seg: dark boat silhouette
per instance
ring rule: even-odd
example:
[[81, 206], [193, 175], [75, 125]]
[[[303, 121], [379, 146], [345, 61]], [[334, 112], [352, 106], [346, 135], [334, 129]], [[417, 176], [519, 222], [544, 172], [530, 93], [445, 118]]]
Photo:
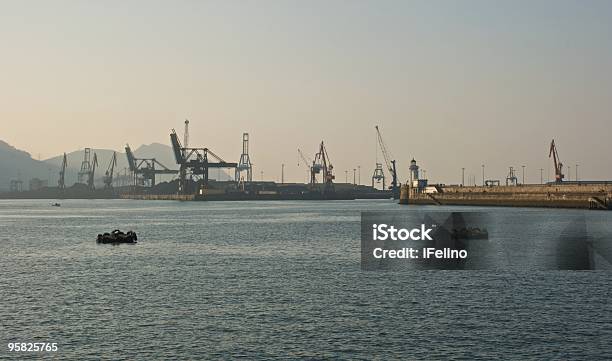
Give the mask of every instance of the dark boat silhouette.
[[110, 243], [114, 244], [125, 243], [137, 243], [137, 236], [135, 232], [129, 231], [125, 233], [119, 230], [115, 230], [110, 233], [98, 234], [97, 239], [97, 243], [101, 243], [106, 244]]

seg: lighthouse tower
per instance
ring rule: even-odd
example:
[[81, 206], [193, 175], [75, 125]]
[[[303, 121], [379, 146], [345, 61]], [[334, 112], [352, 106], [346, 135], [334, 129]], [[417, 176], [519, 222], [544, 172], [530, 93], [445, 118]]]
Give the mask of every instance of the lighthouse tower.
[[410, 174], [410, 178], [411, 184], [414, 184], [414, 181], [418, 181], [419, 179], [419, 167], [416, 163], [416, 160], [413, 158], [410, 163], [410, 168], [409, 166]]

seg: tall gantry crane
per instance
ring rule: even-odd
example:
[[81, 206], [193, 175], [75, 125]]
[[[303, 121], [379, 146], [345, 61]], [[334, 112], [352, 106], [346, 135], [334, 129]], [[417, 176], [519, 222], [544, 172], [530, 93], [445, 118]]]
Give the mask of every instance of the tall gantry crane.
[[555, 182], [558, 183], [562, 182], [564, 178], [564, 174], [562, 173], [563, 169], [563, 165], [559, 158], [557, 150], [554, 139], [553, 139], [550, 145], [549, 155], [549, 159], [551, 156], [553, 159], [555, 171]]
[[[195, 148], [187, 147], [182, 145], [175, 130], [172, 129], [170, 136], [176, 162], [180, 166], [179, 173], [179, 194], [187, 194], [187, 171], [190, 171], [192, 179], [200, 177], [203, 181], [203, 187], [208, 189], [209, 172], [209, 168], [236, 168], [238, 163], [227, 162], [207, 148]], [[185, 122], [185, 132], [188, 133], [188, 121]], [[209, 161], [209, 156], [213, 161]]]
[[154, 158], [136, 158], [131, 150], [129, 144], [126, 144], [125, 150], [128, 162], [129, 168], [133, 175], [134, 179], [134, 185], [138, 185], [152, 187], [156, 185], [156, 174], [176, 174], [178, 171], [169, 169]]
[[375, 126], [378, 142], [381, 149], [386, 166], [390, 173], [392, 177], [391, 185], [390, 187], [392, 191], [394, 198], [399, 198], [399, 190], [397, 181], [396, 162], [395, 160], [391, 159], [391, 157], [382, 138], [381, 133], [378, 126]]
[[65, 173], [67, 165], [67, 157], [65, 152], [63, 155], [63, 159], [59, 175], [58, 186], [58, 187], [60, 190], [64, 190], [65, 188]]
[[112, 189], [113, 185], [112, 186], [113, 180], [114, 169], [117, 163], [116, 152], [113, 152], [109, 165], [105, 173], [105, 175], [103, 179], [105, 189]]
[[84, 158], [81, 164], [81, 167], [79, 172], [78, 173], [78, 183], [88, 184], [89, 175], [91, 171], [92, 166], [91, 165], [91, 148], [85, 148], [84, 151]]
[[243, 171], [246, 172], [246, 182], [252, 182], [252, 165], [249, 154], [249, 133], [243, 133], [243, 148], [241, 156], [237, 166], [235, 170], [235, 181], [240, 183], [241, 179], [241, 174]]

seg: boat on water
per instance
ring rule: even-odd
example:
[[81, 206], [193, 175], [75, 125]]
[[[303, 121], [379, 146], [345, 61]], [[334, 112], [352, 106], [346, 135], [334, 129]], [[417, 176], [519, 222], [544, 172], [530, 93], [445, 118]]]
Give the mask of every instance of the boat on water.
[[107, 244], [109, 243], [113, 244], [130, 243], [137, 243], [137, 236], [135, 232], [129, 231], [125, 233], [119, 230], [115, 230], [110, 233], [98, 234], [97, 239], [97, 243]]

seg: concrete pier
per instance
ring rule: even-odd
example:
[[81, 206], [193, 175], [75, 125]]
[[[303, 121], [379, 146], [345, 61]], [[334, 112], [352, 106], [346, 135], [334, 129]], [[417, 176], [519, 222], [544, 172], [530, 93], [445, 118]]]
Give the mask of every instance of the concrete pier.
[[588, 182], [590, 183], [555, 184], [504, 186], [458, 186], [454, 185], [448, 186], [440, 185], [417, 190], [406, 185], [402, 187], [400, 198], [400, 204], [458, 205], [497, 206], [544, 207], [567, 208], [600, 209], [612, 210], [612, 183], [603, 182], [599, 183]]

